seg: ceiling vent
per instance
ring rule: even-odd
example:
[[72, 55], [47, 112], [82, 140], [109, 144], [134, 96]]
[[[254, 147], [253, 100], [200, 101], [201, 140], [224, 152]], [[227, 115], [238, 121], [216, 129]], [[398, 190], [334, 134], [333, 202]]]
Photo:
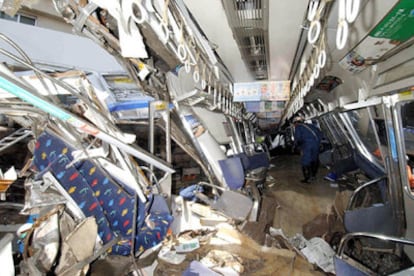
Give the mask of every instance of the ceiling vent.
[[261, 80], [268, 79], [269, 53], [268, 32], [269, 0], [224, 0], [222, 1], [228, 21], [241, 53], [241, 55], [247, 66], [257, 80]]

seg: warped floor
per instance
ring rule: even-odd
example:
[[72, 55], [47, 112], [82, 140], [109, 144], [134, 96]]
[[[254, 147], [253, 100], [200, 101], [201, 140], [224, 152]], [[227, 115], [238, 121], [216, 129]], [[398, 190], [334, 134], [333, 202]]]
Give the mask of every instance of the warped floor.
[[315, 181], [310, 184], [306, 184], [299, 182], [303, 178], [299, 161], [300, 156], [296, 155], [283, 155], [281, 156], [276, 156], [272, 161], [273, 166], [268, 173], [275, 179], [273, 184], [270, 184], [269, 190], [272, 196], [279, 205], [275, 212], [273, 223], [273, 227], [282, 229], [287, 236], [292, 236], [298, 233], [302, 233], [302, 225], [311, 220], [321, 213], [329, 213], [333, 203], [338, 188], [331, 187], [330, 183], [323, 178], [328, 172], [326, 168], [320, 167]]
[[[302, 175], [298, 155], [282, 155], [274, 157], [271, 161], [272, 165], [268, 173], [274, 180], [267, 181], [260, 216], [258, 222], [246, 223], [239, 231], [226, 229], [218, 229], [221, 237], [225, 236], [238, 242], [225, 245], [217, 245], [205, 244], [198, 249], [187, 254], [184, 262], [178, 265], [173, 265], [160, 260], [151, 274], [156, 275], [181, 275], [193, 260], [199, 260], [213, 253], [216, 255], [215, 260], [224, 264], [230, 259], [242, 267], [241, 275], [325, 275], [322, 271], [309, 263], [302, 257], [292, 250], [280, 249], [266, 246], [265, 235], [270, 226], [281, 229], [287, 237], [292, 237], [296, 234], [301, 234], [303, 225], [322, 213], [327, 213], [332, 206], [337, 188], [331, 187], [329, 182], [323, 179], [328, 170], [321, 167], [317, 179], [311, 184], [304, 184], [300, 182]], [[107, 263], [93, 266], [91, 275], [98, 275], [104, 271], [108, 273], [111, 269], [109, 267], [120, 269], [123, 261], [126, 269], [130, 264], [130, 259], [117, 258], [112, 265]], [[141, 267], [146, 266], [141, 259], [137, 264]]]

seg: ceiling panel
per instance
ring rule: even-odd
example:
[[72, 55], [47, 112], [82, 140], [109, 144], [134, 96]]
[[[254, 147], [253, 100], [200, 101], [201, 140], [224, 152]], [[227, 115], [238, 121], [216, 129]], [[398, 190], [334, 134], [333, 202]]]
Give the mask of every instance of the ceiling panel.
[[[308, 4], [308, 0], [295, 0], [294, 6], [290, 0], [276, 1], [269, 1], [269, 24], [268, 28], [269, 40], [269, 61], [267, 61], [269, 73], [268, 75], [270, 80], [287, 80], [295, 53], [301, 30], [302, 24]], [[185, 3], [203, 30], [210, 41], [218, 46], [217, 51], [232, 74], [235, 82], [245, 82], [254, 80], [254, 76], [249, 71], [241, 56], [239, 49], [229, 26], [221, 0], [184, 0]]]
[[303, 21], [308, 4], [308, 0], [300, 0], [290, 1], [286, 0], [282, 1], [271, 1], [269, 3], [269, 39], [270, 71], [269, 78], [272, 80], [288, 80], [291, 66], [299, 39]]
[[249, 71], [243, 61], [237, 44], [230, 29], [221, 0], [184, 0], [185, 3], [190, 11], [196, 19], [201, 28], [206, 35], [210, 42], [218, 46], [216, 50], [233, 77], [235, 82], [246, 82], [254, 80], [253, 76]]

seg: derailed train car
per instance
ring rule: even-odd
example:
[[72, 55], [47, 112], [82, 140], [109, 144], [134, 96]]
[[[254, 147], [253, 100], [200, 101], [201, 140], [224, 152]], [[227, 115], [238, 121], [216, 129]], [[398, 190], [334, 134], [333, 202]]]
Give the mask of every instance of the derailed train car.
[[[20, 65], [19, 69], [4, 63], [0, 68], [1, 109], [5, 123], [22, 127], [1, 140], [1, 152], [23, 141], [30, 150], [20, 159], [19, 178], [24, 178], [25, 198], [22, 213], [29, 215], [29, 221], [17, 231], [21, 245], [19, 269], [22, 274], [79, 274], [88, 272], [88, 265], [107, 255], [131, 256], [137, 259], [166, 240], [174, 232], [191, 229], [192, 220], [188, 210], [188, 201], [202, 202], [236, 225], [259, 220], [272, 156], [280, 148], [292, 147], [295, 143], [293, 119], [298, 116], [316, 123], [326, 138], [319, 154], [319, 162], [330, 169], [330, 175], [352, 191], [343, 215], [344, 232], [332, 258], [334, 269], [324, 271], [341, 275], [399, 274], [408, 276], [412, 270], [414, 237], [412, 215], [414, 195], [412, 138], [413, 66], [413, 3], [409, 1], [310, 1], [303, 4], [305, 14], [297, 15], [304, 20], [287, 81], [274, 81], [271, 76], [271, 68], [264, 57], [272, 50], [265, 38], [269, 35], [264, 14], [272, 7], [270, 1], [224, 1], [219, 5], [224, 9], [243, 58], [255, 74], [255, 82], [237, 82], [200, 27], [205, 23], [199, 14], [191, 13], [183, 1], [74, 1], [54, 0], [53, 4], [60, 15], [77, 33], [88, 37], [116, 58], [126, 71], [118, 74], [73, 70], [62, 72], [41, 70], [8, 36], [0, 37], [19, 52], [18, 56], [3, 48], [0, 52]], [[204, 176], [178, 189], [173, 180], [176, 170], [190, 178], [196, 166]], [[180, 151], [191, 157], [193, 170], [175, 167]], [[399, 264], [389, 271], [381, 267], [385, 254]], [[193, 263], [197, 271], [210, 271]], [[8, 181], [5, 191], [14, 185]], [[277, 104], [281, 99], [287, 102], [281, 106]]]

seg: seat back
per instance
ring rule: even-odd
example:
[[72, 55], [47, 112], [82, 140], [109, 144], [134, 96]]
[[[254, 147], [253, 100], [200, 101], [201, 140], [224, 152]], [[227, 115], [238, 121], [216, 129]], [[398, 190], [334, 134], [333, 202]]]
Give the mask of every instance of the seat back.
[[266, 152], [259, 152], [251, 155], [247, 155], [246, 153], [240, 153], [234, 156], [240, 157], [239, 158], [241, 159], [243, 167], [246, 172], [257, 169], [263, 167], [268, 168], [270, 164], [270, 162], [268, 156]]
[[[168, 229], [146, 229], [146, 234], [141, 231], [146, 227], [145, 220], [148, 214], [154, 213], [153, 220], [163, 220], [168, 223], [159, 223], [168, 227], [172, 219], [164, 208], [160, 211], [155, 208], [151, 209], [153, 196], [149, 196], [148, 204], [142, 203], [131, 188], [121, 182], [117, 182], [106, 172], [89, 159], [77, 162], [73, 162], [72, 152], [75, 148], [50, 132], [45, 132], [38, 137], [35, 148], [33, 164], [39, 171], [50, 171], [76, 203], [87, 217], [91, 216], [95, 217], [98, 227], [98, 233], [104, 244], [110, 242], [116, 235], [120, 240], [112, 249], [111, 254], [128, 255], [132, 252], [131, 247], [135, 241], [134, 253], [152, 247], [156, 242], [151, 238], [140, 239], [140, 235], [148, 235], [148, 230], [158, 243], [165, 235]], [[158, 202], [155, 207], [162, 206]], [[157, 232], [154, 235], [153, 230]]]
[[231, 157], [221, 160], [219, 160], [219, 165], [223, 173], [223, 176], [226, 183], [229, 188], [234, 190], [239, 189], [243, 186], [245, 178], [245, 176], [243, 168], [241, 161], [239, 157]]

